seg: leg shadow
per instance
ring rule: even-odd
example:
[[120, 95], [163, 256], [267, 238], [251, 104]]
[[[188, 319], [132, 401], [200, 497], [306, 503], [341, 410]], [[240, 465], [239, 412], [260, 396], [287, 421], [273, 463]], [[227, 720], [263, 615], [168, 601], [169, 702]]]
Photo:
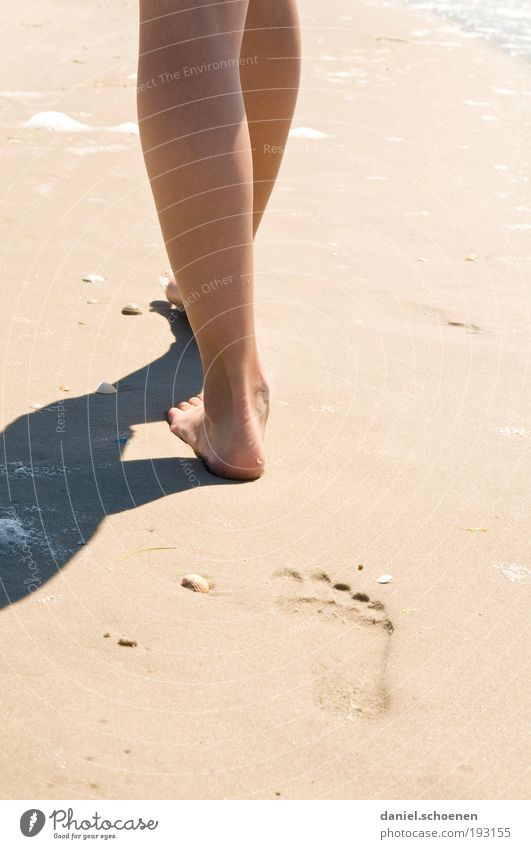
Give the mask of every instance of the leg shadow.
[[210, 474], [199, 460], [175, 457], [122, 461], [122, 453], [135, 425], [164, 419], [166, 408], [200, 391], [202, 384], [200, 361], [191, 330], [185, 318], [163, 302], [154, 302], [151, 308], [168, 321], [175, 339], [167, 352], [161, 357], [116, 382], [118, 392], [114, 395], [89, 394], [52, 401], [39, 410], [14, 420], [2, 433], [3, 455], [0, 471], [0, 607], [20, 601], [41, 587], [69, 562], [83, 544], [89, 542], [104, 518], [200, 485], [235, 485]]

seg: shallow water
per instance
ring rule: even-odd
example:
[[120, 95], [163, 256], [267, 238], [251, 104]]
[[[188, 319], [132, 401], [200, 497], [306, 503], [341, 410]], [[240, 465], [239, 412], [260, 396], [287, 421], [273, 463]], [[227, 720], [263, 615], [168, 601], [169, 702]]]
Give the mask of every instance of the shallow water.
[[531, 0], [407, 0], [412, 6], [428, 11], [442, 14], [463, 24], [471, 30], [478, 33], [513, 55], [523, 56], [531, 59]]

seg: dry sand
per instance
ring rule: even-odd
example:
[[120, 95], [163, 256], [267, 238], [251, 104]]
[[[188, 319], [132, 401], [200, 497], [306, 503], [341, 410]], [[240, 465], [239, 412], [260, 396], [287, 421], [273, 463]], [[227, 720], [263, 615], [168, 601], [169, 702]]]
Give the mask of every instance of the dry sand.
[[[2, 579], [11, 602], [0, 613], [1, 794], [8, 798], [525, 798], [529, 683], [525, 681], [531, 559], [529, 546], [530, 408], [529, 404], [531, 227], [528, 142], [531, 119], [531, 66], [430, 15], [382, 3], [303, 0], [305, 73], [295, 124], [327, 134], [320, 139], [293, 138], [257, 246], [257, 313], [261, 347], [274, 390], [266, 477], [256, 484], [225, 484], [209, 475], [163, 423], [164, 408], [198, 387], [197, 359], [184, 322], [170, 322], [156, 280], [166, 261], [136, 136], [103, 129], [135, 120], [136, 4], [115, 0], [104, 3], [6, 1], [4, 11], [1, 110], [4, 261], [2, 278], [3, 398], [6, 444], [2, 483]], [[56, 132], [24, 127], [22, 123], [43, 110], [56, 110], [90, 126], [83, 132]], [[179, 586], [185, 572], [208, 574], [216, 586], [209, 595], [197, 595]], [[91, 394], [100, 381], [120, 381], [116, 397]], [[121, 306], [135, 300], [145, 307], [142, 317], [121, 316]], [[103, 284], [81, 282], [88, 272], [105, 276]], [[136, 640], [137, 647], [120, 647], [119, 637]], [[395, 578], [384, 586], [376, 580], [386, 572]], [[324, 571], [332, 582], [311, 578]]]

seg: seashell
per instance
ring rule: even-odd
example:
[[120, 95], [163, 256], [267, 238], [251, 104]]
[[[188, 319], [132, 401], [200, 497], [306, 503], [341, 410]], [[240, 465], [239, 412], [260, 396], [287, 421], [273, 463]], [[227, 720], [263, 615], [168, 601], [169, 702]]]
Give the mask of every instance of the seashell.
[[59, 388], [59, 390], [64, 392], [68, 392], [70, 391], [70, 387], [67, 385], [61, 385], [57, 388]]
[[428, 259], [425, 257], [417, 257], [417, 261], [422, 262], [428, 262]]
[[102, 382], [95, 391], [99, 394], [116, 394], [117, 391], [113, 384], [106, 382]]
[[92, 298], [91, 298], [86, 301], [87, 304], [96, 304], [100, 303], [98, 299]]
[[465, 261], [474, 262], [472, 261], [477, 261], [479, 258], [479, 256], [474, 254], [470, 254], [464, 257]]
[[380, 576], [377, 580], [377, 582], [381, 584], [385, 584], [389, 583], [393, 580], [393, 576], [388, 574], [385, 574]]
[[37, 410], [42, 409], [43, 405], [39, 403], [34, 403], [32, 406], [33, 409]]
[[100, 283], [104, 282], [106, 278], [96, 274], [88, 274], [81, 279], [85, 282], [97, 283]]
[[202, 576], [197, 574], [188, 574], [182, 578], [181, 585], [194, 591], [195, 592], [208, 593], [210, 589], [210, 584], [208, 580]]
[[131, 647], [135, 647], [139, 644], [134, 640], [127, 639], [123, 638], [121, 638], [116, 642], [121, 646]]
[[133, 303], [124, 306], [120, 312], [124, 315], [142, 315], [143, 311], [137, 304]]

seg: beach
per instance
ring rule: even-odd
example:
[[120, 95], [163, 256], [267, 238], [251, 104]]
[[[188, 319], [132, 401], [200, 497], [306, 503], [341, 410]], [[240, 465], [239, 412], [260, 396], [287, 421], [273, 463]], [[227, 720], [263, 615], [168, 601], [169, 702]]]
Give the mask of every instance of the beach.
[[[118, 0], [103, 3], [6, 1], [0, 102], [3, 271], [1, 323], [4, 455], [0, 462], [0, 670], [1, 674], [0, 791], [4, 799], [517, 799], [529, 797], [529, 536], [531, 305], [531, 201], [530, 184], [531, 66], [447, 19], [398, 3], [301, 2], [304, 64], [300, 98], [280, 177], [255, 244], [258, 341], [273, 393], [264, 478], [244, 485], [215, 478], [169, 430], [163, 412], [201, 387], [197, 356], [187, 321], [170, 311], [157, 280], [167, 261], [141, 154], [136, 119], [137, 4]], [[206, 576], [213, 586], [207, 595], [180, 586], [188, 572]], [[117, 386], [116, 394], [95, 393], [102, 381]], [[121, 314], [130, 302], [141, 306], [141, 315]], [[183, 85], [190, 70], [174, 69]]]

